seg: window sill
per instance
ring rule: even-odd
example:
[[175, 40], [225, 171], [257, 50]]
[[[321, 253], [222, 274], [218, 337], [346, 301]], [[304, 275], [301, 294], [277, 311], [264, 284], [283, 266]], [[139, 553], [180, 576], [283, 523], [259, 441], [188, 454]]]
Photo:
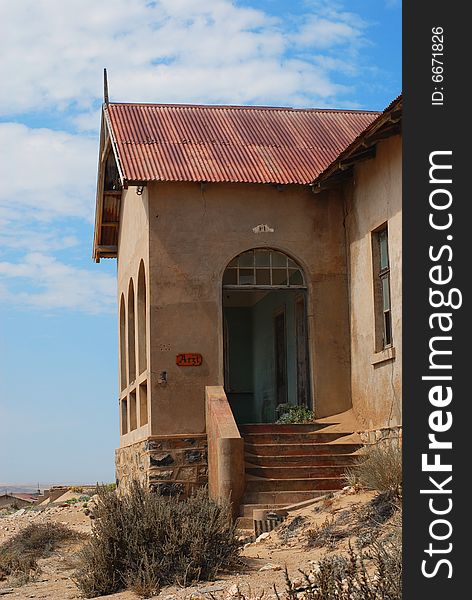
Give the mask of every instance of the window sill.
[[371, 359], [371, 364], [374, 365], [380, 364], [380, 363], [395, 359], [395, 347], [392, 346], [374, 354]]

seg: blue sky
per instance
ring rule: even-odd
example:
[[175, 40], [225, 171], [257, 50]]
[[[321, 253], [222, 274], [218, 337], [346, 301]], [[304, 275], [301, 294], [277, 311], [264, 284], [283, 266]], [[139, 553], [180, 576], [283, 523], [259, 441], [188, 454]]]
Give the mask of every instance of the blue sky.
[[293, 1], [271, 0], [156, 0], [67, 0], [4, 0], [0, 5], [0, 19], [3, 25], [0, 41], [0, 147], [0, 357], [0, 487], [6, 483], [89, 483], [114, 480], [114, 449], [118, 444], [117, 375], [117, 338], [115, 284], [116, 262], [107, 260], [95, 265], [91, 260], [96, 173], [103, 67], [108, 67], [111, 101], [241, 104], [382, 109], [401, 91], [401, 2], [397, 0]]

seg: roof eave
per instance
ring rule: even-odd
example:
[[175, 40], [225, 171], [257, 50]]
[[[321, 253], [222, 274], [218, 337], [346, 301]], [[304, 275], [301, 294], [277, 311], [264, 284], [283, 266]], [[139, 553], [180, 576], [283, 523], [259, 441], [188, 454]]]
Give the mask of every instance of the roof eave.
[[123, 174], [111, 123], [107, 113], [107, 104], [104, 103], [102, 107], [99, 152], [97, 172], [97, 185], [93, 250], [92, 257], [95, 262], [99, 263], [101, 258], [117, 258], [117, 245], [104, 245], [102, 242], [102, 228], [105, 224], [103, 219], [104, 201], [104, 197], [106, 193], [104, 189], [104, 169], [107, 156], [110, 149], [113, 151], [121, 183], [124, 189], [128, 186]]
[[311, 183], [312, 188], [315, 193], [339, 183], [340, 175], [348, 169], [352, 169], [353, 165], [363, 160], [374, 158], [376, 153], [376, 145], [381, 140], [401, 133], [402, 107], [402, 95], [400, 95], [369, 125], [357, 137], [344, 151], [340, 153], [336, 159]]

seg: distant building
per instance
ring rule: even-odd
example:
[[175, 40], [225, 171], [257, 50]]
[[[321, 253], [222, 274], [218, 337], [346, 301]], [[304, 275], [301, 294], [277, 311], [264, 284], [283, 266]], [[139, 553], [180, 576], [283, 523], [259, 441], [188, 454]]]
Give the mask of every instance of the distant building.
[[[239, 502], [245, 489], [248, 503], [287, 503], [290, 498], [259, 484], [259, 496], [248, 495], [249, 481], [274, 464], [259, 460], [259, 471], [244, 470], [243, 435], [247, 451], [263, 441], [280, 445], [260, 452], [282, 452], [283, 430], [271, 426], [288, 403], [312, 409], [317, 418], [335, 416], [339, 424], [348, 415], [356, 430], [372, 433], [401, 426], [401, 101], [399, 97], [382, 114], [362, 111], [108, 103], [103, 105], [93, 257], [98, 262], [103, 258], [118, 258], [120, 448], [116, 452], [117, 476], [121, 486], [134, 477], [167, 493], [184, 492], [207, 481], [209, 461], [210, 492], [218, 495], [227, 489]], [[333, 474], [313, 489], [301, 474], [299, 488], [288, 491], [309, 493], [339, 485]]]
[[0, 495], [0, 509], [7, 508], [23, 508], [35, 504], [37, 500], [35, 496], [31, 494], [17, 493], [11, 494], [5, 493]]

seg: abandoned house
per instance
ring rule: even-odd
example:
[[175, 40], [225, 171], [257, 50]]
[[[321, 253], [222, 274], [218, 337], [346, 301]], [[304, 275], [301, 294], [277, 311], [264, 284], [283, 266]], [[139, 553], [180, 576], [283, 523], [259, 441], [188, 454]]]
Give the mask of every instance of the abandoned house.
[[[135, 478], [165, 493], [189, 493], [193, 486], [207, 484], [213, 497], [230, 494], [235, 508], [248, 518], [255, 507], [284, 506], [342, 486], [342, 473], [360, 443], [359, 431], [367, 435], [401, 426], [401, 96], [383, 112], [252, 107], [103, 103], [93, 258], [117, 258], [118, 301], [120, 446], [116, 452], [117, 477], [120, 487]], [[312, 409], [317, 421], [303, 425], [282, 425], [274, 423], [289, 403]]]
[[0, 509], [19, 509], [31, 506], [37, 502], [37, 497], [32, 494], [20, 493], [7, 493], [0, 494]]

